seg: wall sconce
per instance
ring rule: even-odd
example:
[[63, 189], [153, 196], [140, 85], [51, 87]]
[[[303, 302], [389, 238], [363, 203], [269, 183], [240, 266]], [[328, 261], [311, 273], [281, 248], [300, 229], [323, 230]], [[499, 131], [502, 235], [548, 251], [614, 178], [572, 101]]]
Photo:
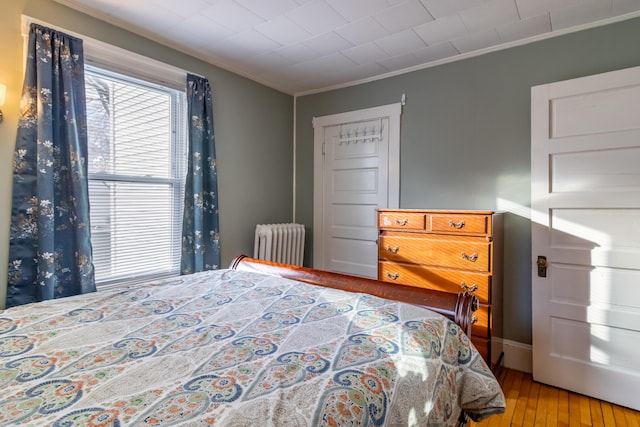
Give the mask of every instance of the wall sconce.
[[[4, 104], [6, 99], [6, 85], [0, 83], [0, 106], [1, 108]], [[2, 112], [0, 109], [0, 122], [2, 122], [3, 118]]]

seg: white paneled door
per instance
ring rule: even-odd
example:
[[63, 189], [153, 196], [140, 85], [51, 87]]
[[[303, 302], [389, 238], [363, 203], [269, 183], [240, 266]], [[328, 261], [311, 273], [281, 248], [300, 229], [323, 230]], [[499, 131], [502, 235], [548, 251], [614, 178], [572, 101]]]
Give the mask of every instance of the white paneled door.
[[314, 267], [326, 270], [370, 278], [377, 278], [377, 236], [376, 209], [380, 207], [397, 207], [399, 190], [399, 121], [401, 109], [400, 104], [386, 106], [314, 118], [314, 142], [315, 146], [314, 163]]
[[640, 402], [640, 67], [534, 87], [532, 93], [532, 230], [533, 376], [535, 380], [639, 410]]

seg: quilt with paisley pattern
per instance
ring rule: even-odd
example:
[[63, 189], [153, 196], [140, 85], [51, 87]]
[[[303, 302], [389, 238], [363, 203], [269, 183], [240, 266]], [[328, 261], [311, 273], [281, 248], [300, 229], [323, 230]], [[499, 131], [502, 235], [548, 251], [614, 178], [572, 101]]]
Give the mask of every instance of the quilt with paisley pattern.
[[66, 426], [396, 426], [455, 425], [462, 410], [476, 420], [504, 411], [505, 400], [497, 380], [456, 323], [423, 308], [366, 295], [334, 290], [270, 276], [234, 270], [216, 270], [140, 285], [110, 289], [89, 294], [16, 307], [0, 312], [0, 425]]

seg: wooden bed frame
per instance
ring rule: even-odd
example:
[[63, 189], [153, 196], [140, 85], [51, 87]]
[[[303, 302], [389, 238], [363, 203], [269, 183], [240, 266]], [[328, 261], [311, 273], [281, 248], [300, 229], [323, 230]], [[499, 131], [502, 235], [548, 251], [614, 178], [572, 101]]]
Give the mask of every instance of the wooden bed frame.
[[354, 292], [365, 293], [379, 297], [421, 306], [441, 314], [455, 321], [470, 338], [473, 320], [473, 313], [478, 307], [478, 300], [476, 296], [467, 292], [456, 294], [398, 284], [391, 284], [371, 279], [352, 276], [305, 267], [301, 267], [250, 258], [245, 255], [239, 255], [232, 262], [229, 268], [237, 270], [256, 272], [277, 276], [317, 285]]

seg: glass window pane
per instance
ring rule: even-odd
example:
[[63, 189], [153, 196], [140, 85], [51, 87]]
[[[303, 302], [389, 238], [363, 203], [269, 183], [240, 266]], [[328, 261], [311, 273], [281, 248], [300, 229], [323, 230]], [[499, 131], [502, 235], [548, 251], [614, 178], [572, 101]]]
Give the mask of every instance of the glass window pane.
[[168, 177], [172, 176], [172, 161], [173, 121], [175, 98], [170, 92], [164, 91], [132, 81], [123, 81], [114, 77], [88, 72], [86, 80], [87, 108], [89, 139], [89, 173], [110, 173], [122, 175]]

